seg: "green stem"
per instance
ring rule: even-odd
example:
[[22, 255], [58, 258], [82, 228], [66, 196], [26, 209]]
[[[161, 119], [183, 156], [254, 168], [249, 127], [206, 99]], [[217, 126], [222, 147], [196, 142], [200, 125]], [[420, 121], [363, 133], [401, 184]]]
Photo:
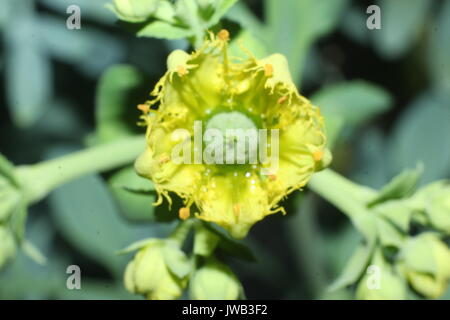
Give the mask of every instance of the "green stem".
[[133, 162], [145, 146], [145, 139], [143, 135], [124, 138], [110, 143], [104, 144], [33, 165], [18, 166], [16, 169], [16, 174], [24, 190], [27, 200], [29, 204], [36, 203], [57, 187], [79, 177], [87, 174], [106, 171]]
[[367, 211], [366, 207], [366, 203], [372, 199], [376, 193], [374, 190], [357, 184], [349, 180], [330, 169], [327, 169], [315, 174], [308, 185], [312, 190], [334, 205], [344, 213], [351, 218], [353, 218], [360, 213]]
[[187, 219], [189, 220], [181, 221], [174, 230], [169, 237], [172, 241], [173, 240], [181, 247], [186, 239], [194, 223], [194, 219]]

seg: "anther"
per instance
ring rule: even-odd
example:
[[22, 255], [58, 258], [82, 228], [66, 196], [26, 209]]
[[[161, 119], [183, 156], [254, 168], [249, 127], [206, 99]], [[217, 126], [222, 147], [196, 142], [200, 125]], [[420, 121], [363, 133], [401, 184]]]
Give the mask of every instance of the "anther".
[[274, 69], [273, 71], [273, 66], [270, 64], [266, 64], [264, 67], [264, 74], [266, 77], [270, 77], [273, 75]]
[[230, 36], [229, 32], [225, 29], [222, 29], [218, 34], [218, 38], [223, 41], [228, 41]]
[[324, 153], [323, 151], [317, 151], [313, 153], [313, 158], [316, 162], [320, 161], [323, 157]]
[[144, 113], [145, 114], [149, 113], [150, 109], [150, 106], [147, 104], [140, 104], [137, 106], [137, 110], [138, 109]]
[[180, 65], [178, 66], [177, 67], [177, 73], [180, 77], [185, 76], [188, 72], [188, 71], [184, 66]]
[[187, 207], [183, 207], [179, 209], [179, 215], [180, 219], [185, 220], [189, 218], [190, 214], [190, 209]]

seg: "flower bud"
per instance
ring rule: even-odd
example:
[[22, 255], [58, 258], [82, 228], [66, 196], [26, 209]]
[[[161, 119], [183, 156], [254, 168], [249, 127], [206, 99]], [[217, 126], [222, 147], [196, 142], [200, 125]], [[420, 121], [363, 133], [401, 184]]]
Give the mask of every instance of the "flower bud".
[[156, 12], [160, 0], [113, 0], [113, 6], [109, 7], [118, 15], [119, 19], [130, 22], [143, 22], [146, 20]]
[[0, 225], [0, 268], [10, 259], [15, 255], [16, 251], [16, 246], [14, 237], [11, 231], [6, 226]]
[[[165, 252], [168, 245], [166, 240], [153, 239], [140, 249], [133, 259], [128, 265], [125, 272], [124, 280], [125, 286], [129, 292], [143, 295], [152, 300], [167, 300], [176, 299], [180, 297], [187, 283], [186, 277], [180, 277], [171, 271], [168, 265]], [[172, 252], [176, 249], [172, 246], [168, 249]], [[179, 248], [179, 255], [185, 255]]]
[[356, 298], [364, 300], [398, 300], [406, 298], [406, 284], [404, 279], [393, 270], [391, 266], [384, 259], [380, 250], [377, 250], [374, 254], [372, 264], [368, 267], [366, 275], [360, 280], [356, 290]]
[[242, 289], [241, 285], [236, 276], [228, 266], [217, 261], [209, 260], [207, 263], [195, 272], [190, 284], [190, 298], [197, 300], [234, 300], [238, 299]]
[[414, 289], [426, 297], [431, 298], [436, 298], [442, 295], [447, 288], [450, 277], [450, 251], [446, 244], [440, 240], [436, 234], [430, 233], [423, 233], [409, 240], [400, 253], [400, 266], [408, 280]]
[[434, 184], [438, 187], [434, 189], [429, 189], [430, 192], [426, 192], [425, 205], [425, 212], [429, 219], [432, 226], [437, 229], [445, 232], [450, 235], [450, 185], [446, 182], [438, 182]]

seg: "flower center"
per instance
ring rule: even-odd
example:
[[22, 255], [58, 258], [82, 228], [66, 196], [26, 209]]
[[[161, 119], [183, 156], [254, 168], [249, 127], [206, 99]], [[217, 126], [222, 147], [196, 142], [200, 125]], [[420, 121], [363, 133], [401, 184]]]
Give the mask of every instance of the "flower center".
[[241, 112], [234, 111], [219, 113], [213, 116], [206, 124], [204, 139], [206, 147], [211, 151], [210, 154], [214, 157], [216, 164], [256, 164], [257, 160], [258, 142], [258, 129], [254, 122], [247, 116]]

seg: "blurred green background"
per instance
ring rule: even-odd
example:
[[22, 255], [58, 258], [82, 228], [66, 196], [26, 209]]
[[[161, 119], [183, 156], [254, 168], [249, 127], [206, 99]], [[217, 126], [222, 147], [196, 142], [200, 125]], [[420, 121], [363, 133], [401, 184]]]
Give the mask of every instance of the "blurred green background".
[[[301, 93], [320, 106], [326, 118], [334, 156], [333, 168], [359, 183], [378, 188], [403, 169], [423, 162], [425, 169], [421, 184], [450, 176], [450, 1], [410, 0], [359, 1], [341, 0], [248, 0], [239, 2], [227, 14], [222, 24], [230, 29], [233, 37], [242, 37], [257, 54], [280, 52], [286, 55]], [[135, 125], [139, 113], [134, 106], [146, 100], [149, 92], [166, 70], [165, 58], [172, 49], [189, 49], [187, 41], [139, 38], [118, 23], [113, 13], [104, 8], [105, 0], [3, 0], [0, 4], [0, 152], [16, 164], [30, 164], [132, 133], [144, 132]], [[48, 258], [43, 267], [21, 254], [0, 273], [0, 299], [117, 299], [138, 298], [123, 290], [122, 277], [124, 266], [131, 256], [116, 256], [113, 252], [137, 240], [151, 236], [165, 236], [174, 225], [166, 215], [167, 207], [152, 208], [153, 196], [125, 194], [119, 185], [132, 173], [127, 167], [121, 171], [84, 177], [59, 188], [48, 198], [30, 209], [26, 235]], [[283, 203], [289, 215], [274, 215], [255, 225], [245, 242], [257, 256], [258, 262], [229, 261], [242, 283], [249, 299], [350, 299], [353, 295], [345, 290], [329, 294], [324, 290], [339, 274], [360, 238], [347, 219], [333, 207], [307, 191], [295, 194]], [[69, 264], [80, 265], [82, 272], [82, 290], [68, 290], [66, 269]], [[381, 30], [368, 30], [366, 8], [374, 2], [381, 7], [382, 26]], [[66, 29], [67, 7], [74, 4], [81, 8], [81, 30]], [[442, 298], [450, 299], [450, 291]]]

